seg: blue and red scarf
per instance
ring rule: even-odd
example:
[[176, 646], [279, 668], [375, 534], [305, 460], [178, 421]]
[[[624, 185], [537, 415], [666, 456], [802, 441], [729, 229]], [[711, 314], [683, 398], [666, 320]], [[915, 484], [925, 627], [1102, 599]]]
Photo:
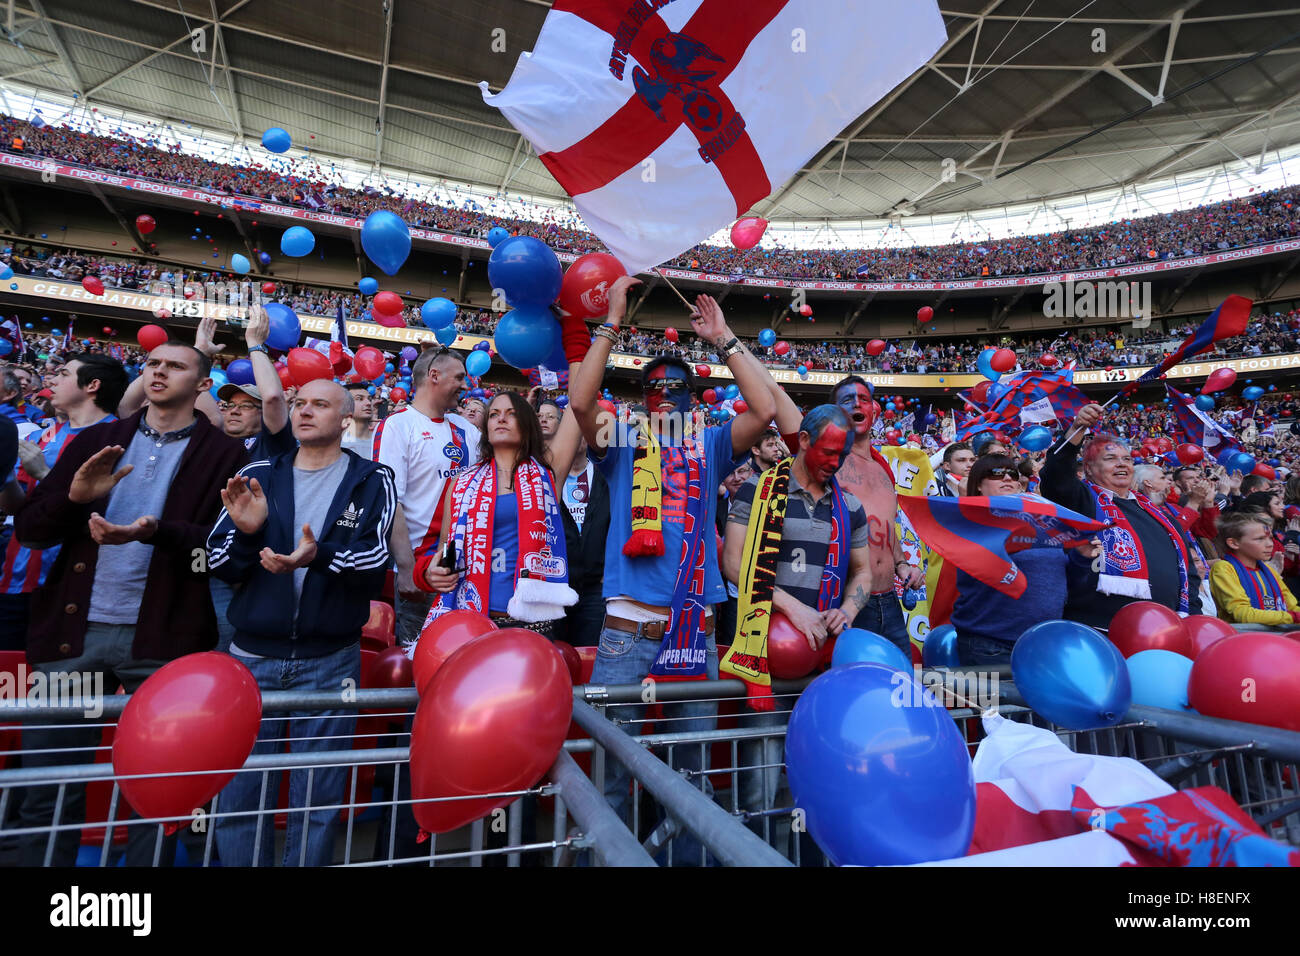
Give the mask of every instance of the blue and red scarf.
[[687, 473], [686, 506], [681, 554], [671, 602], [669, 621], [659, 653], [648, 675], [655, 680], [707, 680], [707, 636], [704, 629], [705, 612], [708, 606], [705, 602], [705, 532], [714, 534], [714, 527], [706, 521], [707, 507], [703, 484], [705, 465], [702, 448], [696, 439], [690, 438], [682, 445]]
[[1249, 569], [1236, 557], [1230, 554], [1224, 558], [1235, 571], [1244, 592], [1255, 609], [1270, 611], [1287, 611], [1288, 607], [1280, 584], [1273, 569], [1265, 562], [1257, 562], [1256, 569]]
[[[1148, 563], [1138, 535], [1120, 507], [1114, 502], [1114, 493], [1091, 482], [1085, 481], [1096, 502], [1095, 518], [1111, 525], [1099, 533], [1103, 547], [1097, 589], [1099, 593], [1151, 600]], [[1179, 565], [1180, 593], [1178, 611], [1185, 614], [1190, 610], [1189, 597], [1188, 556], [1182, 533], [1159, 508], [1153, 505], [1145, 495], [1134, 493], [1134, 499], [1140, 508], [1161, 524], [1174, 542]]]

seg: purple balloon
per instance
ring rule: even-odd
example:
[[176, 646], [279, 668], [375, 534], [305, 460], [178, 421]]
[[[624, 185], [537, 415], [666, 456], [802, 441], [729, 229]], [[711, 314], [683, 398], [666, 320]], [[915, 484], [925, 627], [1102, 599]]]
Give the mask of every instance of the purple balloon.
[[417, 358], [418, 352], [416, 348], [408, 345], [401, 350], [401, 356], [409, 362]]

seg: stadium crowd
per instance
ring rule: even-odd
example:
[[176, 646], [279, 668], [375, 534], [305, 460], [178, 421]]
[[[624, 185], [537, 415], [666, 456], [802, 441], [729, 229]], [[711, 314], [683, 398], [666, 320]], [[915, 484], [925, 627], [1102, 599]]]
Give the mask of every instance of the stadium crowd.
[[[747, 250], [700, 244], [666, 264], [737, 276], [920, 281], [1034, 274], [1065, 270], [1091, 269], [1193, 256], [1300, 236], [1295, 205], [1300, 187], [1287, 187], [1191, 209], [1121, 220], [1104, 226], [928, 247], [909, 244], [893, 248], [857, 249], [791, 249], [760, 246]], [[410, 225], [482, 237], [495, 225], [540, 238], [557, 250], [579, 253], [604, 250], [602, 244], [568, 211], [547, 210], [540, 221], [497, 212], [495, 201], [463, 199], [458, 209], [450, 195], [437, 202], [416, 197], [421, 190], [408, 183], [388, 182], [359, 189], [343, 186], [337, 173], [321, 165], [319, 158], [307, 161], [305, 171], [284, 158], [234, 165], [185, 154], [177, 137], [159, 128], [150, 139], [115, 131], [115, 136], [0, 115], [0, 148], [131, 175], [360, 218], [382, 208], [398, 214]]]

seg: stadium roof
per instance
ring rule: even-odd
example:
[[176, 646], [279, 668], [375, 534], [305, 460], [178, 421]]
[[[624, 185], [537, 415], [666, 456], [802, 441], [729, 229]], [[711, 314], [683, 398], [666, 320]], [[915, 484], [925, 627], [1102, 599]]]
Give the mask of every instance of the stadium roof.
[[[1300, 141], [1300, 6], [1219, 0], [940, 0], [949, 40], [929, 63], [848, 128], [757, 210], [780, 219], [861, 219], [898, 213], [943, 214], [1137, 184], [1240, 159], [1270, 160], [1269, 150]], [[520, 53], [531, 49], [549, 5], [541, 0], [10, 0], [0, 3], [0, 81], [79, 95], [83, 101], [231, 132], [254, 141], [266, 127], [281, 126], [315, 151], [540, 197], [562, 197], [559, 187], [500, 114], [482, 103], [477, 81], [504, 86]], [[191, 38], [204, 29], [202, 52]]]

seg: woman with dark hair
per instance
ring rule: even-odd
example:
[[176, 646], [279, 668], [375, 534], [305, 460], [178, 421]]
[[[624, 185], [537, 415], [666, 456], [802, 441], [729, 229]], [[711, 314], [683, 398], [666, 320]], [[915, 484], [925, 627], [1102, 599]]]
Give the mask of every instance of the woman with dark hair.
[[[1045, 547], [1022, 550], [1011, 556], [1026, 579], [1027, 587], [1020, 599], [1014, 599], [983, 583], [959, 568], [956, 573], [957, 596], [950, 621], [956, 630], [959, 658], [962, 665], [1008, 665], [1015, 642], [1026, 629], [1041, 621], [1062, 619], [1067, 595], [1066, 569], [1069, 559], [1062, 549]], [[993, 454], [977, 458], [967, 478], [967, 489], [971, 496], [990, 497], [1022, 494], [1020, 468], [1011, 456]], [[1090, 560], [1099, 550], [1101, 541], [1093, 541], [1093, 547], [1076, 549], [1084, 560]]]
[[556, 475], [567, 475], [581, 436], [572, 414], [565, 413], [548, 451], [537, 414], [522, 394], [508, 391], [496, 395], [489, 404], [481, 438], [480, 465], [459, 474], [444, 493], [441, 534], [435, 551], [417, 558], [416, 578], [426, 590], [443, 595], [431, 608], [429, 620], [454, 609], [469, 609], [491, 616], [500, 627], [524, 627], [552, 637], [553, 622], [564, 617], [566, 607], [577, 602], [577, 595], [569, 586], [568, 556], [560, 505], [555, 490]]

